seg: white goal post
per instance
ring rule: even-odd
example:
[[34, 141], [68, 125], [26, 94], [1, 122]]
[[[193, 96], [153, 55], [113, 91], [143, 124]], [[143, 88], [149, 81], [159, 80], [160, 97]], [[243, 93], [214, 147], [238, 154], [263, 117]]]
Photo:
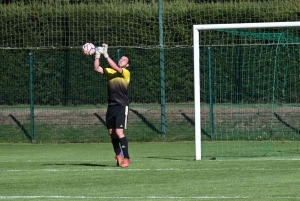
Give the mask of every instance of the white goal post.
[[201, 160], [202, 156], [201, 145], [201, 117], [200, 94], [200, 45], [199, 36], [201, 31], [208, 30], [219, 30], [224, 29], [222, 30], [233, 29], [241, 29], [264, 28], [273, 28], [296, 27], [300, 27], [300, 21], [293, 22], [276, 22], [254, 23], [249, 23], [227, 24], [213, 24], [193, 25], [193, 41], [194, 63], [194, 87], [195, 121], [195, 142], [196, 160]]

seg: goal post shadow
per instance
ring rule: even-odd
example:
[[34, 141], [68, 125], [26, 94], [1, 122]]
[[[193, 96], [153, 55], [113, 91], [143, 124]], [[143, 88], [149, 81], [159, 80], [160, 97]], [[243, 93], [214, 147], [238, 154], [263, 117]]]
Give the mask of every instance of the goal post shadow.
[[273, 112], [273, 113], [277, 120], [288, 128], [294, 131], [295, 132], [300, 135], [300, 129], [298, 129], [292, 126], [285, 121], [280, 115], [275, 112]]

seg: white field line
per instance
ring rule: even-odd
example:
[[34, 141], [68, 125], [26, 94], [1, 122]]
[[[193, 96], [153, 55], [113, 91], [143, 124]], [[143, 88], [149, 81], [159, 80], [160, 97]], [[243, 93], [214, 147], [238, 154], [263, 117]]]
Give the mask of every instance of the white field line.
[[113, 199], [111, 200], [120, 199], [169, 199], [183, 200], [192, 199], [219, 199], [217, 200], [226, 199], [275, 199], [280, 199], [278, 200], [287, 199], [299, 199], [300, 197], [298, 196], [268, 196], [262, 197], [242, 196], [193, 196], [189, 197], [171, 196], [150, 196], [132, 197], [128, 196], [120, 197], [90, 196], [0, 196], [0, 200], [7, 199], [13, 199], [11, 200], [20, 199], [72, 199], [70, 200], [79, 199]]

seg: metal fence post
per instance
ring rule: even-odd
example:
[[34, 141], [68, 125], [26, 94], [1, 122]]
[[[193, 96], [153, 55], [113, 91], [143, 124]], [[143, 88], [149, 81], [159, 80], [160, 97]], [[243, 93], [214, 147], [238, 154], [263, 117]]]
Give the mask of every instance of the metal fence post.
[[34, 136], [35, 138], [34, 133], [34, 82], [33, 84], [34, 79], [33, 72], [34, 74], [33, 69], [33, 53], [29, 53], [29, 57], [30, 71], [30, 111], [31, 127], [31, 142], [34, 142]]

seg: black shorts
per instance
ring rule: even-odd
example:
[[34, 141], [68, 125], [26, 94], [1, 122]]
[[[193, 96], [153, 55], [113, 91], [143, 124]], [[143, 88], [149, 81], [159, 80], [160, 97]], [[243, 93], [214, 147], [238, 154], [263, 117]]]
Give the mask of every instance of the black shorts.
[[106, 125], [108, 129], [114, 128], [118, 128], [127, 129], [128, 108], [128, 106], [121, 106], [115, 105], [117, 106], [112, 105], [114, 106], [108, 106], [106, 116]]

